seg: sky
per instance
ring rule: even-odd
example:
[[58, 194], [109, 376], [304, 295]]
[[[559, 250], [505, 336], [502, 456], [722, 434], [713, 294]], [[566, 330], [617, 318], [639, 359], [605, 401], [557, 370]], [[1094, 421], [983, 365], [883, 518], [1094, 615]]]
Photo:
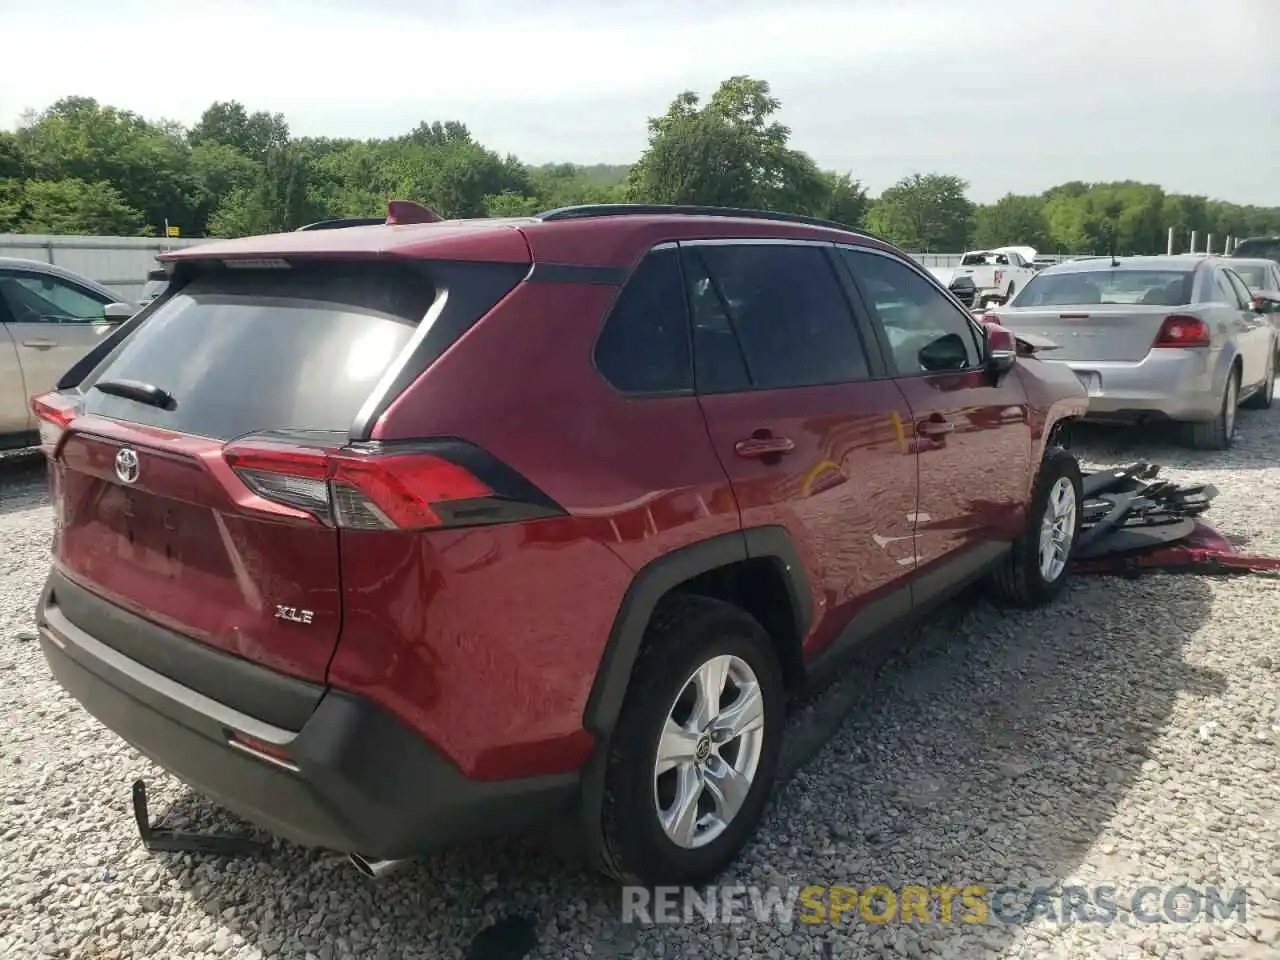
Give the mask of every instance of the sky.
[[295, 135], [379, 137], [405, 133], [421, 120], [462, 120], [484, 145], [530, 162], [628, 163], [645, 148], [647, 118], [661, 113], [682, 89], [708, 95], [727, 76], [745, 74], [770, 81], [795, 145], [824, 167], [853, 174], [875, 194], [908, 173], [949, 172], [969, 180], [971, 199], [986, 203], [1008, 192], [1038, 192], [1060, 181], [1134, 179], [1239, 203], [1280, 204], [1280, 0], [1023, 0], [1006, 4], [968, 0], [521, 0], [95, 0], [0, 0], [0, 126], [14, 127], [23, 111], [71, 94], [189, 125], [215, 100], [238, 100], [251, 110], [282, 112]]

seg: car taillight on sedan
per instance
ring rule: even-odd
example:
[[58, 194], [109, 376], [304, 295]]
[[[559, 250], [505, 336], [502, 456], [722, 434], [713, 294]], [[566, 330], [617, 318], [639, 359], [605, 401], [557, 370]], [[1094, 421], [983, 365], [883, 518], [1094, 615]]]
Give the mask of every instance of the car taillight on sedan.
[[1160, 348], [1179, 348], [1208, 347], [1212, 338], [1208, 325], [1200, 318], [1188, 315], [1169, 315], [1163, 322], [1153, 346]]
[[40, 445], [43, 452], [48, 456], [52, 456], [56, 451], [60, 439], [78, 412], [78, 402], [55, 393], [49, 393], [33, 398], [31, 408], [39, 422]]

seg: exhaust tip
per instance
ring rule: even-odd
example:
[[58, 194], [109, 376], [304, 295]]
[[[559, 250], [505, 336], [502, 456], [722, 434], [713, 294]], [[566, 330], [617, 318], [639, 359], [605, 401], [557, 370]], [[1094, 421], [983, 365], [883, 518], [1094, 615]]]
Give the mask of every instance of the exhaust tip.
[[350, 854], [348, 858], [357, 871], [371, 879], [377, 879], [402, 867], [408, 861], [403, 859], [383, 860], [371, 860], [359, 854]]

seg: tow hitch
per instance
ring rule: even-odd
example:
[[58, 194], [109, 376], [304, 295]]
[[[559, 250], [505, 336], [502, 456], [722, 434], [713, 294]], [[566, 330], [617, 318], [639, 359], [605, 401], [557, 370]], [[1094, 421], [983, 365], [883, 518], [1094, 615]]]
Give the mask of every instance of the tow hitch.
[[1158, 478], [1160, 466], [1140, 461], [1129, 466], [1083, 475], [1081, 531], [1073, 552], [1072, 570], [1085, 574], [1117, 574], [1135, 577], [1144, 570], [1210, 573], [1270, 573], [1280, 575], [1280, 558], [1241, 554], [1232, 543], [1201, 518], [1219, 492], [1211, 484], [1181, 485]]
[[243, 835], [219, 833], [208, 834], [161, 829], [150, 823], [145, 784], [143, 780], [136, 780], [132, 787], [133, 810], [141, 838], [146, 849], [153, 852], [187, 852], [229, 857], [264, 855], [268, 846], [261, 841]]

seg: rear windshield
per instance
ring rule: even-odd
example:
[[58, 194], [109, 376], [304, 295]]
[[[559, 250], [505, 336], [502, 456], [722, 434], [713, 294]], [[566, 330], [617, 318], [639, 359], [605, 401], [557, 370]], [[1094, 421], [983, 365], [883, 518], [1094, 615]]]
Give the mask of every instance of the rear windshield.
[[1010, 265], [1010, 260], [1007, 254], [983, 251], [969, 252], [962, 257], [961, 266], [1004, 265]]
[[1057, 274], [1038, 274], [1030, 279], [1012, 305], [1020, 307], [1103, 304], [1176, 306], [1190, 303], [1193, 273], [1191, 271], [1101, 269]]
[[1229, 263], [1228, 265], [1235, 271], [1251, 290], [1265, 289], [1267, 285], [1267, 269], [1261, 264], [1241, 264]]
[[[324, 271], [231, 271], [190, 282], [142, 323], [83, 385], [86, 412], [222, 441], [268, 429], [346, 432], [384, 372], [408, 342], [431, 304], [432, 292], [425, 279], [398, 268], [383, 270], [368, 266], [357, 270], [331, 267]], [[175, 399], [170, 411], [92, 389], [92, 383], [107, 379], [140, 381], [163, 389]]]
[[1280, 238], [1259, 238], [1251, 240], [1246, 240], [1239, 243], [1232, 252], [1232, 257], [1269, 259], [1280, 263]]

